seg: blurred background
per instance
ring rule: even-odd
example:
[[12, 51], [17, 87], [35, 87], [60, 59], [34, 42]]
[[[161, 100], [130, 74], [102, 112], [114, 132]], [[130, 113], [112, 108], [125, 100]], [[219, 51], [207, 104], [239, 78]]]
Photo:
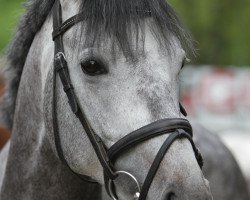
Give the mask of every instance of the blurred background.
[[[197, 58], [192, 58], [191, 63], [183, 70], [180, 78], [181, 86], [181, 93], [182, 101], [189, 114], [189, 118], [195, 119], [209, 129], [214, 131], [223, 139], [225, 143], [235, 156], [241, 167], [247, 179], [250, 180], [250, 23], [250, 0], [183, 0], [169, 0], [169, 2], [175, 9], [178, 13], [186, 27], [190, 30], [194, 38], [198, 52]], [[4, 66], [4, 53], [14, 31], [18, 20], [24, 11], [22, 5], [24, 0], [0, 0], [0, 67]], [[0, 145], [4, 143], [9, 136], [5, 129], [1, 129], [7, 133], [0, 136]], [[4, 92], [4, 83], [0, 80], [0, 93]]]

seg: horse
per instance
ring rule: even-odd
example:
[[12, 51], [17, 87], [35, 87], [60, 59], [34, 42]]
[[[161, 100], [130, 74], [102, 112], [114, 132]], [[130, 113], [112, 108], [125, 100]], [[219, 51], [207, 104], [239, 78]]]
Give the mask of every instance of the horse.
[[208, 181], [204, 178], [201, 169], [203, 163], [202, 158], [192, 139], [192, 128], [185, 116], [185, 110], [179, 103], [179, 74], [184, 65], [188, 55], [195, 52], [191, 38], [181, 24], [175, 12], [165, 0], [76, 0], [71, 2], [64, 0], [35, 0], [27, 2], [28, 11], [21, 21], [8, 54], [9, 65], [7, 69], [8, 82], [2, 105], [2, 118], [12, 131], [11, 140], [1, 152], [0, 200], [11, 199], [61, 199], [101, 199], [101, 185], [112, 199], [126, 200], [131, 199], [158, 199], [207, 200], [212, 199]]
[[250, 198], [246, 180], [237, 162], [229, 150], [218, 136], [218, 135], [208, 130], [198, 123], [192, 120], [191, 121], [194, 133], [194, 140], [197, 146], [202, 153], [205, 162], [204, 167], [202, 170], [206, 178], [208, 179], [213, 197], [214, 200], [225, 200], [229, 199], [234, 200], [249, 200]]

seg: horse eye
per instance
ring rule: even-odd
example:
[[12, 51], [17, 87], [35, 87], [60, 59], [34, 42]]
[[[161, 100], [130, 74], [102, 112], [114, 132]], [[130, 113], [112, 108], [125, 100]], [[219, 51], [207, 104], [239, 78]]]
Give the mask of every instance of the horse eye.
[[106, 68], [104, 66], [101, 62], [94, 60], [89, 60], [81, 62], [81, 67], [84, 73], [88, 75], [93, 76], [97, 75], [106, 74], [107, 72]]

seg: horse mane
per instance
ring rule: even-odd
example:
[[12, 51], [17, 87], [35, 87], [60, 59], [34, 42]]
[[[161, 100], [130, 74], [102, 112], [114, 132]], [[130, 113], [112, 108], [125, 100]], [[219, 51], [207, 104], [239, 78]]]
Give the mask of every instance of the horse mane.
[[[92, 42], [92, 45], [97, 45], [103, 41], [103, 37], [106, 33], [113, 39], [113, 43], [118, 42], [120, 48], [125, 55], [132, 56], [134, 51], [133, 48], [134, 45], [131, 39], [133, 33], [136, 33], [136, 41], [144, 41], [143, 34], [141, 38], [137, 36], [143, 32], [143, 13], [150, 11], [152, 22], [150, 28], [158, 42], [164, 48], [171, 50], [171, 41], [170, 36], [174, 35], [180, 42], [185, 50], [188, 52], [194, 53], [195, 52], [190, 35], [183, 27], [175, 12], [165, 0], [81, 0], [80, 11], [81, 12], [85, 13], [87, 25], [85, 31], [86, 31], [85, 35], [90, 36], [85, 38], [85, 43]], [[15, 35], [7, 51], [7, 66], [4, 71], [4, 75], [6, 78], [6, 91], [4, 95], [1, 99], [0, 112], [0, 122], [8, 128], [12, 129], [17, 94], [24, 65], [31, 45], [36, 34], [41, 28], [45, 20], [52, 8], [55, 0], [28, 0], [25, 5], [27, 12], [21, 19]]]
[[185, 30], [176, 13], [173, 9], [167, 2], [167, 0], [82, 0], [81, 3], [79, 12], [83, 13], [85, 20], [82, 21], [82, 36], [84, 35], [83, 43], [85, 47], [99, 47], [107, 37], [110, 38], [113, 45], [111, 48], [113, 54], [115, 54], [117, 49], [117, 43], [119, 48], [127, 58], [135, 58], [135, 62], [139, 51], [137, 50], [144, 50], [145, 30], [145, 24], [149, 25], [150, 30], [154, 36], [162, 50], [166, 50], [172, 54], [174, 49], [172, 45], [174, 45], [173, 36], [179, 40], [187, 54], [195, 55], [195, 51], [192, 39], [189, 33]]
[[3, 72], [6, 82], [5, 93], [3, 97], [1, 97], [0, 112], [0, 118], [1, 124], [5, 126], [10, 129], [12, 129], [13, 119], [15, 108], [15, 104], [20, 81], [23, 69], [30, 47], [37, 32], [40, 30], [54, 3], [54, 0], [28, 0], [25, 4], [26, 12], [20, 21], [15, 34], [8, 48], [7, 53], [7, 63], [5, 68]]

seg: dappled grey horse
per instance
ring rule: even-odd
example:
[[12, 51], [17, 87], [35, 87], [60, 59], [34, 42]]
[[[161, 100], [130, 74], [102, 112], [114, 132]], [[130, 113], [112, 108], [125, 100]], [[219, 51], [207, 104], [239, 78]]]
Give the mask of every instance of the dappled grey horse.
[[2, 107], [3, 120], [12, 130], [12, 140], [1, 153], [0, 199], [101, 199], [101, 185], [105, 185], [110, 196], [115, 199], [212, 199], [208, 184], [201, 171], [202, 159], [192, 140], [192, 128], [183, 115], [185, 111], [179, 104], [178, 75], [184, 64], [187, 52], [193, 52], [191, 40], [182, 27], [176, 15], [169, 5], [164, 0], [142, 1], [105, 0], [47, 1], [28, 1], [29, 10], [21, 22], [9, 52], [8, 86]]
[[237, 163], [232, 154], [228, 149], [222, 142], [220, 138], [203, 127], [199, 124], [192, 122], [194, 134], [194, 140], [197, 145], [202, 153], [205, 163], [202, 171], [207, 179], [209, 180], [211, 190], [214, 200], [250, 200], [249, 194], [246, 181]]
[[[167, 3], [161, 0], [144, 2], [138, 1], [92, 1], [55, 1], [43, 25], [32, 41], [23, 69], [13, 69], [17, 73], [12, 82], [11, 88], [16, 83], [18, 87], [15, 103], [11, 142], [5, 173], [1, 182], [1, 199], [36, 199], [68, 199], [95, 198], [96, 182], [106, 186], [107, 190], [112, 198], [125, 199], [137, 198], [142, 199], [170, 199], [174, 197], [181, 199], [211, 199], [210, 189], [201, 172], [202, 159], [193, 142], [191, 126], [180, 112], [178, 89], [178, 75], [186, 58], [186, 54], [183, 48], [185, 44], [192, 51], [191, 43], [185, 34], [174, 12]], [[23, 42], [25, 34], [29, 35], [33, 28], [30, 23], [35, 23], [36, 16], [33, 12], [29, 22], [25, 21], [32, 28], [20, 30], [19, 42]], [[20, 54], [24, 49], [13, 46], [13, 50]], [[94, 183], [85, 188], [86, 181]], [[41, 6], [49, 7], [43, 2]], [[82, 14], [70, 18], [78, 13]]]

